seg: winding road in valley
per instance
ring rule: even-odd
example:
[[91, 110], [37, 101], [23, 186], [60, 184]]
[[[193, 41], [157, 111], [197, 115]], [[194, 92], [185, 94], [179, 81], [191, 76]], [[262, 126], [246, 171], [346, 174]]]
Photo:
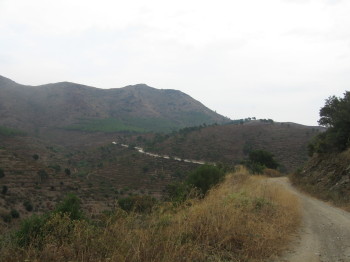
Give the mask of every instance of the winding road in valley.
[[[178, 161], [183, 161], [188, 163], [192, 163], [196, 164], [203, 165], [207, 163], [209, 164], [210, 163], [199, 160], [187, 159], [182, 159], [178, 157], [171, 157], [167, 155], [161, 155], [144, 151], [144, 149], [140, 147], [135, 147], [133, 148], [139, 152], [139, 153], [147, 155], [152, 157], [159, 158], [168, 159], [172, 159]], [[113, 141], [112, 144], [121, 146], [127, 148], [129, 147], [129, 145], [123, 144], [118, 144], [118, 143]], [[214, 165], [216, 164], [212, 163], [210, 164], [214, 164]]]
[[302, 225], [299, 234], [292, 244], [289, 251], [281, 258], [276, 261], [291, 262], [350, 262], [350, 213], [332, 206], [326, 203], [306, 195], [300, 192], [292, 186], [286, 176], [281, 178], [272, 178], [271, 180], [277, 183], [283, 184], [286, 188], [296, 194], [300, 199], [302, 207]]

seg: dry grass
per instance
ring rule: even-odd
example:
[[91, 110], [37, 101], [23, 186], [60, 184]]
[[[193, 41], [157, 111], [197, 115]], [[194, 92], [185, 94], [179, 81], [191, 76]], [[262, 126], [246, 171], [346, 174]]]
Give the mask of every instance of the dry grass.
[[277, 255], [282, 251], [290, 236], [299, 223], [299, 208], [297, 198], [280, 187], [267, 182], [266, 178], [247, 175], [246, 170], [242, 169], [238, 172], [228, 175], [224, 183], [210, 191], [207, 197], [202, 200], [189, 200], [181, 207], [174, 208], [170, 203], [162, 205], [149, 215], [128, 214], [121, 210], [116, 210], [113, 215], [101, 218], [100, 224], [94, 226], [84, 221], [72, 221], [66, 216], [57, 215], [52, 217], [46, 225], [47, 232], [41, 249], [30, 247], [23, 249], [9, 245], [1, 249], [1, 261], [55, 261], [167, 261], [262, 261]]

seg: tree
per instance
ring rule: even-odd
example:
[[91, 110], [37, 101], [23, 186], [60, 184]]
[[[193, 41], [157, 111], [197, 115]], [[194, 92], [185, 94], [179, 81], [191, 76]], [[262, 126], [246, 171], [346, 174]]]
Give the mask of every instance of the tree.
[[261, 174], [263, 173], [265, 168], [276, 169], [280, 166], [279, 165], [278, 162], [274, 159], [274, 155], [271, 153], [267, 151], [261, 150], [253, 150], [249, 152], [249, 159], [242, 162], [250, 171], [251, 173], [256, 174]]
[[0, 168], [0, 178], [3, 178], [5, 175], [4, 171]]
[[321, 153], [325, 153], [335, 151], [342, 151], [350, 146], [350, 92], [346, 91], [343, 98], [339, 98], [334, 96], [329, 97], [326, 101], [324, 106], [320, 110], [320, 118], [318, 122], [319, 124], [328, 128], [326, 131], [320, 134], [313, 140], [309, 146], [309, 153], [311, 156], [314, 152]]
[[268, 168], [275, 169], [276, 169], [279, 165], [275, 159], [273, 154], [267, 151], [261, 150], [255, 150], [250, 152], [249, 153], [249, 159], [251, 162], [259, 164]]

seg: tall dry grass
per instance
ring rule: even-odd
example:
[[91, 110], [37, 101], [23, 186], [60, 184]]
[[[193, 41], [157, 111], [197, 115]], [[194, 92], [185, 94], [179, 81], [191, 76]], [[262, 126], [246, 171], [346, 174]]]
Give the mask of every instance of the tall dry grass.
[[84, 221], [71, 221], [68, 216], [54, 215], [46, 224], [46, 233], [41, 243], [41, 247], [30, 246], [26, 248], [20, 248], [10, 244], [2, 248], [0, 261], [77, 261], [152, 261], [156, 262], [185, 261], [261, 261], [279, 254], [285, 246], [291, 234], [297, 227], [299, 220], [299, 208], [297, 198], [277, 185], [268, 182], [266, 178], [248, 175], [246, 170], [242, 169], [235, 173], [228, 175], [223, 183], [210, 191], [204, 199], [189, 200], [180, 207], [175, 207], [168, 202], [160, 206], [150, 214], [127, 213], [119, 209], [112, 214], [101, 218], [97, 226]]

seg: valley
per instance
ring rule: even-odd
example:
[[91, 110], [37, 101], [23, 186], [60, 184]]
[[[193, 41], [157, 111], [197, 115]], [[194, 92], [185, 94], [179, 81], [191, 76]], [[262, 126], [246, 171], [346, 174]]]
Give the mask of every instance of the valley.
[[[0, 231], [3, 235], [1, 248], [9, 260], [11, 251], [19, 255], [12, 261], [33, 256], [38, 260], [62, 261], [62, 257], [77, 259], [72, 250], [72, 242], [80, 247], [74, 250], [89, 258], [81, 261], [171, 261], [264, 261], [282, 256], [292, 236], [302, 224], [300, 245], [294, 245], [284, 261], [313, 261], [308, 259], [320, 259], [314, 261], [335, 261], [348, 258], [348, 248], [338, 238], [342, 230], [338, 223], [348, 224], [343, 218], [336, 219], [337, 211], [309, 198], [293, 189], [287, 182], [288, 173], [294, 185], [315, 195], [347, 208], [349, 201], [349, 151], [323, 153], [330, 140], [322, 141], [332, 129], [319, 126], [307, 126], [289, 122], [276, 122], [271, 119], [250, 118], [231, 120], [216, 113], [181, 91], [156, 89], [142, 84], [107, 90], [68, 82], [34, 86], [22, 85], [4, 77], [0, 77]], [[337, 231], [332, 237], [337, 248], [331, 249], [320, 229], [314, 227], [313, 223], [321, 223], [326, 231]], [[344, 231], [341, 240], [348, 240], [348, 232]], [[20, 246], [23, 239], [33, 246]], [[20, 240], [15, 240], [19, 231], [24, 234]], [[129, 253], [136, 248], [138, 253], [135, 257]], [[324, 220], [318, 217], [321, 213], [328, 214]], [[77, 212], [63, 212], [67, 207]], [[66, 247], [62, 252], [57, 241]], [[278, 178], [262, 178], [261, 174]], [[124, 239], [114, 239], [120, 233]], [[157, 254], [159, 248], [165, 252], [161, 255]], [[56, 233], [51, 226], [62, 230]], [[91, 237], [91, 231], [99, 238]], [[205, 252], [199, 252], [204, 245]], [[78, 218], [70, 217], [74, 213]]]

